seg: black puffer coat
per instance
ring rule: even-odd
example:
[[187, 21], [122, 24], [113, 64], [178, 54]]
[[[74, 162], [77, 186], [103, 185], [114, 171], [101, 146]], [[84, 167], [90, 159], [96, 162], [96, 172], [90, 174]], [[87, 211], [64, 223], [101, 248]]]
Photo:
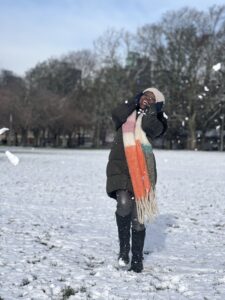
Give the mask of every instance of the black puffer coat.
[[[133, 189], [126, 160], [123, 142], [122, 131], [122, 125], [126, 120], [127, 118], [134, 110], [139, 108], [136, 103], [135, 99], [125, 100], [112, 111], [112, 118], [115, 125], [116, 133], [110, 153], [108, 162], [106, 170], [107, 179], [106, 186], [106, 191], [109, 197], [116, 199], [116, 190], [121, 189], [125, 189], [133, 193]], [[161, 136], [166, 130], [167, 128], [167, 120], [163, 117], [163, 112], [157, 113], [156, 106], [153, 102], [150, 106], [145, 115], [143, 115], [142, 122], [142, 129], [145, 131], [150, 143], [153, 138]], [[155, 174], [156, 172], [156, 161], [155, 163]]]

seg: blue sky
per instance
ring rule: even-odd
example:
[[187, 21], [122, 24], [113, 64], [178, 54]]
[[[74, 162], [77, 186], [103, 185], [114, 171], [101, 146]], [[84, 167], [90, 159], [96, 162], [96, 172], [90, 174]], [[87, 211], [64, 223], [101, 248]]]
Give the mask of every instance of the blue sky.
[[185, 6], [196, 7], [194, 8], [205, 10], [214, 4], [224, 4], [224, 0], [197, 0], [199, 1], [169, 0], [101, 0], [0, 0], [0, 40], [1, 44], [0, 51], [0, 68], [10, 69], [20, 75], [23, 75], [25, 71], [32, 67], [37, 63], [51, 57], [57, 57], [70, 51], [88, 48], [92, 48], [93, 42], [99, 36], [108, 28], [113, 27], [117, 29], [124, 28], [130, 31], [135, 32], [138, 27], [147, 23], [151, 23], [159, 21], [164, 13], [170, 10], [175, 10]]

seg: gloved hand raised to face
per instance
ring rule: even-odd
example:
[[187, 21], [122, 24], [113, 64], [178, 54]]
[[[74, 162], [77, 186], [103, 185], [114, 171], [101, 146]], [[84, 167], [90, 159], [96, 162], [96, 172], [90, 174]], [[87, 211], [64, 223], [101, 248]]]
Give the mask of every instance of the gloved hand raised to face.
[[138, 93], [135, 97], [135, 102], [136, 106], [139, 106], [140, 99], [143, 94], [143, 92]]

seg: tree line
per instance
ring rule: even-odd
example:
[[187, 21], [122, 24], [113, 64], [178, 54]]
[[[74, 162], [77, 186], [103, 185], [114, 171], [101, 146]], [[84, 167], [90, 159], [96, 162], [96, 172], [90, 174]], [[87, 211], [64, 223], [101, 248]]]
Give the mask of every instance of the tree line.
[[[223, 150], [224, 132], [225, 88], [225, 74], [224, 70], [225, 60], [225, 5], [213, 6], [206, 11], [200, 11], [186, 7], [176, 11], [167, 12], [158, 23], [147, 24], [137, 29], [136, 34], [123, 30], [107, 29], [94, 43], [93, 49], [86, 49], [68, 53], [58, 58], [52, 58], [40, 63], [28, 70], [23, 77], [15, 74], [9, 70], [1, 70], [0, 77], [0, 127], [6, 127], [10, 129], [2, 142], [11, 145], [31, 145], [39, 147], [51, 146], [58, 147], [79, 147], [87, 145], [97, 148], [109, 146], [109, 137], [114, 130], [111, 118], [111, 110], [120, 102], [135, 95], [147, 87], [154, 86], [160, 89], [165, 95], [166, 100], [165, 111], [168, 117], [168, 131], [161, 142], [160, 147], [171, 149], [177, 148], [190, 149], [206, 149], [206, 145], [210, 140], [211, 148]], [[221, 62], [221, 67], [217, 72], [212, 67]]]

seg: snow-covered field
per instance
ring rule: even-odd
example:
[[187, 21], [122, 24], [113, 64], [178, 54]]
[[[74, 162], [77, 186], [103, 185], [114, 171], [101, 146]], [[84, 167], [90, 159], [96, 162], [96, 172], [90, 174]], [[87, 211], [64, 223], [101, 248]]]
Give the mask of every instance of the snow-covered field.
[[147, 226], [147, 234], [145, 243], [144, 272], [140, 274], [115, 269], [118, 251], [118, 241], [115, 214], [116, 201], [107, 197], [105, 190], [105, 170], [109, 151], [80, 150], [44, 150], [15, 148], [9, 149], [20, 158], [20, 162], [15, 168], [7, 159], [1, 146], [0, 154], [0, 299], [8, 300], [21, 299], [127, 299], [131, 300], [152, 299], [187, 299], [206, 300], [225, 299], [225, 154], [213, 152], [169, 151], [155, 150], [158, 170], [158, 178], [157, 189], [160, 213], [155, 223]]

